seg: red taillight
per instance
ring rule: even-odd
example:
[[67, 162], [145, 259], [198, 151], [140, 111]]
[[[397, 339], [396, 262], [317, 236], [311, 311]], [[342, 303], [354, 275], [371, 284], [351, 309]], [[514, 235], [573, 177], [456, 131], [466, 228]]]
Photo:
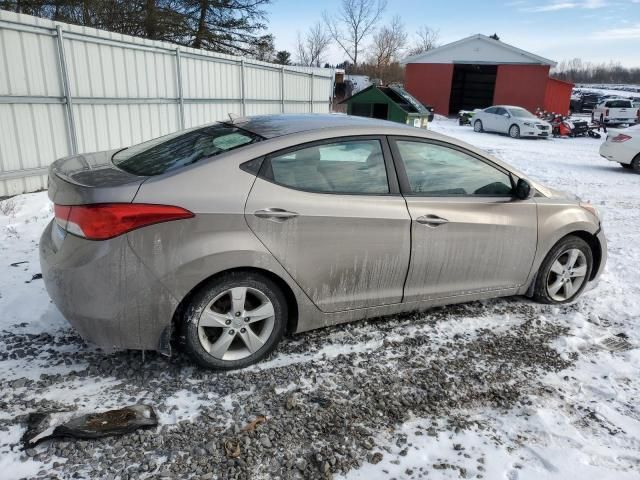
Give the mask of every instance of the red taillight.
[[158, 223], [181, 219], [191, 218], [195, 215], [187, 210], [174, 206], [147, 204], [92, 204], [73, 206], [55, 205], [55, 214], [56, 222], [64, 229], [70, 233], [92, 240], [104, 240], [115, 237], [138, 228]]
[[621, 143], [631, 139], [632, 137], [628, 135], [622, 134], [618, 134], [618, 135], [612, 138], [610, 142]]

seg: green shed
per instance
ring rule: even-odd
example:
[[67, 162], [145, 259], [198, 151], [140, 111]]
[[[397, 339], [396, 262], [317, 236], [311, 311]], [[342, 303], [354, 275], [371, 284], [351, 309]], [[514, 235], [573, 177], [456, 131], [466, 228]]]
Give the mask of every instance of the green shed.
[[421, 128], [427, 128], [429, 119], [434, 114], [402, 88], [397, 86], [379, 86], [373, 85], [340, 102], [347, 105], [347, 114], [352, 115], [381, 119], [404, 123]]

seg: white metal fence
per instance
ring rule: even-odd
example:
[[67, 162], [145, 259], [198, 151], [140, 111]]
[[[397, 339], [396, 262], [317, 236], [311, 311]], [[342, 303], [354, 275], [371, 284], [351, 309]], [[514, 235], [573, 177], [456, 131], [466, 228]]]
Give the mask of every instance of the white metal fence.
[[328, 69], [282, 66], [83, 27], [66, 24], [0, 10], [0, 197], [46, 188], [46, 169], [53, 160], [72, 153], [96, 151], [126, 146], [184, 128], [228, 118], [228, 114], [249, 115], [276, 113], [329, 113], [334, 71]]

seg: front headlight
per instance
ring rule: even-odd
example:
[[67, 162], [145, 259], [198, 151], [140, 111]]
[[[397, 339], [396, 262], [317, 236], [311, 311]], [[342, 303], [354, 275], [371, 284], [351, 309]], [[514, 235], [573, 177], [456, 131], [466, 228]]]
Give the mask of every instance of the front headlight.
[[523, 122], [524, 125], [527, 126], [531, 127], [535, 125], [529, 122]]

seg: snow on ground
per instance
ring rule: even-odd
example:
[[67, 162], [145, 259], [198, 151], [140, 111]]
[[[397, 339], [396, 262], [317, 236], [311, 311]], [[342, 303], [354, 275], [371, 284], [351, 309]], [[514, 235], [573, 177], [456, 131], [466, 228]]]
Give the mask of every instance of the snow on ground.
[[[344, 393], [344, 370], [337, 376], [335, 366], [348, 361], [356, 381], [373, 363], [387, 362], [385, 375], [405, 368], [400, 345], [412, 338], [429, 338], [429, 345], [420, 354], [427, 363], [467, 342], [504, 334], [532, 322], [539, 328], [563, 326], [563, 333], [548, 344], [569, 367], [559, 371], [550, 370], [530, 382], [543, 386], [527, 394], [524, 402], [504, 408], [467, 404], [449, 414], [465, 420], [465, 428], [451, 427], [446, 414], [433, 418], [411, 415], [398, 425], [370, 433], [382, 458], [379, 463], [364, 462], [341, 475], [349, 479], [380, 478], [478, 478], [515, 480], [552, 478], [611, 479], [640, 478], [640, 349], [640, 187], [640, 176], [598, 157], [599, 140], [588, 138], [536, 140], [515, 140], [505, 136], [477, 133], [450, 120], [437, 119], [430, 128], [478, 146], [551, 187], [571, 192], [599, 206], [609, 243], [609, 262], [598, 286], [587, 293], [574, 305], [559, 307], [540, 306], [526, 299], [478, 302], [453, 309], [388, 320], [386, 324], [367, 322], [306, 334], [287, 340], [274, 356], [245, 371], [213, 375], [195, 368], [187, 361], [150, 355], [145, 362], [135, 353], [104, 355], [81, 342], [49, 300], [41, 279], [31, 279], [39, 270], [37, 245], [40, 233], [53, 214], [45, 192], [22, 195], [0, 202], [0, 389], [0, 466], [3, 478], [33, 477], [50, 472], [53, 460], [72, 467], [57, 466], [56, 477], [100, 476], [85, 469], [65, 449], [42, 446], [26, 455], [17, 444], [24, 429], [21, 415], [40, 408], [103, 409], [141, 401], [153, 403], [158, 409], [163, 432], [172, 432], [202, 416], [211, 420], [219, 433], [242, 417], [246, 402], [265, 392], [246, 380], [270, 374], [272, 398], [334, 390], [337, 399]], [[169, 468], [171, 452], [156, 455], [150, 468]], [[92, 446], [107, 457], [112, 444], [115, 452], [120, 446], [103, 441]], [[627, 340], [629, 347], [619, 351], [606, 346], [609, 339]]]

